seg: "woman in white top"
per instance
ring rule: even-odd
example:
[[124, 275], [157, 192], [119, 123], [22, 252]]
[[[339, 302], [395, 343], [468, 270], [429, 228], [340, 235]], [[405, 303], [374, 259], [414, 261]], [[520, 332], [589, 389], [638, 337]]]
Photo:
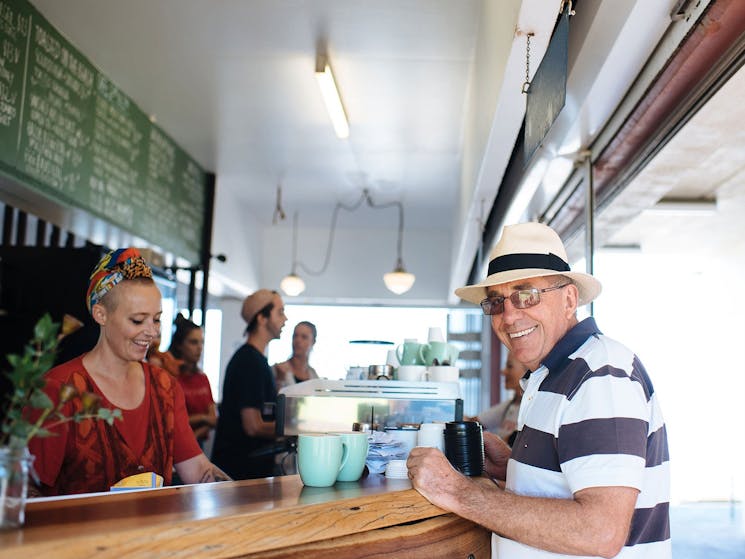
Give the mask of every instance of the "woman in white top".
[[316, 372], [309, 364], [309, 357], [316, 340], [317, 330], [315, 325], [307, 321], [301, 321], [295, 327], [292, 340], [292, 355], [287, 361], [275, 364], [272, 368], [274, 374], [277, 391], [287, 386], [308, 380], [318, 378]]
[[480, 422], [485, 429], [496, 434], [511, 445], [514, 439], [513, 435], [516, 431], [518, 414], [523, 392], [519, 382], [525, 373], [526, 368], [512, 357], [511, 353], [508, 354], [505, 366], [501, 373], [505, 378], [505, 388], [514, 391], [514, 395], [512, 399], [501, 402], [482, 412], [474, 419]]

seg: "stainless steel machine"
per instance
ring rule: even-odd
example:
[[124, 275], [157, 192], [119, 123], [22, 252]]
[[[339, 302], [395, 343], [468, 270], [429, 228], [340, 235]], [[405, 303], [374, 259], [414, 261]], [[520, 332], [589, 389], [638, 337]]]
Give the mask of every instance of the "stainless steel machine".
[[351, 430], [355, 423], [367, 423], [378, 426], [380, 430], [389, 427], [437, 421], [461, 421], [463, 416], [463, 401], [460, 396], [460, 384], [455, 382], [411, 382], [391, 380], [338, 380], [315, 379], [283, 388], [279, 395], [276, 410], [277, 434], [291, 437], [303, 432], [325, 432], [339, 430]]

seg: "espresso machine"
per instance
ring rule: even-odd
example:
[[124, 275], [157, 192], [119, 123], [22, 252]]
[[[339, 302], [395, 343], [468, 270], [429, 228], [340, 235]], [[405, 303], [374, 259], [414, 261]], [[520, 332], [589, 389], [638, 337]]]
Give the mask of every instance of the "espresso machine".
[[392, 380], [330, 380], [320, 378], [288, 386], [280, 391], [276, 407], [277, 433], [286, 437], [294, 437], [300, 433], [313, 432], [345, 431], [352, 430], [355, 424], [369, 424], [370, 428], [379, 430], [420, 423], [459, 421], [463, 419], [463, 401], [461, 397], [459, 383], [449, 382], [411, 382]]

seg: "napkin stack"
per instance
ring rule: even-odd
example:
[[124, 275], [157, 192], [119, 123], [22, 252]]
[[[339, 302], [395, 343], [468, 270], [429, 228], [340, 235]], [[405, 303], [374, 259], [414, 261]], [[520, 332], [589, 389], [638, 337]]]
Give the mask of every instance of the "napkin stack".
[[366, 463], [370, 473], [384, 473], [387, 465], [391, 460], [405, 460], [407, 454], [407, 450], [402, 441], [394, 438], [387, 433], [380, 431], [371, 431], [369, 438], [369, 449]]

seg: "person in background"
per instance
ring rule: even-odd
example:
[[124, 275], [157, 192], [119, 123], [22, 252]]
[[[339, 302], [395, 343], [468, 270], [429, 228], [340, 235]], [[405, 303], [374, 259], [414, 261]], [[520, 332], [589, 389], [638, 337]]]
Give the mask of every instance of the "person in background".
[[511, 447], [517, 434], [517, 428], [518, 412], [522, 398], [523, 390], [520, 384], [520, 379], [524, 376], [526, 368], [516, 361], [509, 351], [504, 368], [501, 372], [505, 379], [505, 389], [513, 391], [513, 397], [497, 404], [485, 410], [472, 419], [479, 422], [487, 430], [496, 434]]
[[[45, 376], [45, 391], [55, 404], [59, 401], [61, 385], [72, 384], [78, 393], [91, 392], [99, 397], [104, 407], [121, 409], [123, 418], [112, 425], [89, 419], [76, 423], [66, 423], [50, 428], [55, 436], [32, 438], [28, 448], [36, 458], [34, 466], [41, 483], [39, 489], [42, 494], [53, 495], [107, 491], [120, 480], [140, 473], [153, 472], [163, 477], [164, 485], [170, 485], [173, 468], [186, 484], [230, 479], [210, 462], [200, 449], [189, 426], [183, 394], [177, 381], [167, 372], [143, 361], [152, 341], [160, 333], [161, 295], [152, 278], [152, 271], [135, 248], [111, 251], [103, 256], [91, 275], [87, 295], [87, 306], [100, 331], [97, 345], [87, 353], [52, 369]], [[72, 416], [81, 404], [73, 399], [63, 404], [63, 414]]]
[[277, 393], [272, 371], [265, 356], [266, 349], [270, 341], [279, 338], [286, 319], [283, 301], [277, 292], [261, 288], [243, 301], [241, 315], [247, 324], [247, 340], [234, 354], [226, 368], [212, 457], [217, 464], [236, 479], [248, 479], [272, 476], [274, 472], [274, 453], [265, 451], [275, 438], [274, 406], [276, 405]]
[[[600, 283], [591, 275], [571, 271], [561, 238], [550, 228], [537, 222], [506, 226], [490, 257], [486, 281], [457, 289], [456, 294], [467, 301], [480, 304], [485, 314], [491, 316], [492, 329], [517, 361], [529, 368], [522, 382], [525, 390], [519, 413], [518, 432], [512, 449], [496, 435], [484, 432], [485, 472], [493, 479], [469, 478], [458, 473], [438, 449], [414, 448], [407, 460], [413, 487], [434, 504], [494, 531], [499, 558], [617, 557], [623, 559], [669, 559], [672, 553], [669, 522], [670, 470], [666, 428], [655, 391], [642, 363], [628, 348], [602, 334], [592, 317], [578, 322], [577, 308], [592, 301], [601, 291]], [[507, 482], [504, 489], [491, 480]]]
[[319, 378], [315, 370], [309, 364], [309, 357], [315, 343], [317, 335], [317, 329], [313, 323], [306, 321], [301, 321], [294, 327], [292, 342], [292, 356], [287, 361], [275, 364], [272, 368], [276, 385], [278, 391], [287, 386], [312, 379]]
[[146, 361], [153, 366], [162, 368], [169, 372], [175, 378], [179, 377], [180, 368], [183, 363], [183, 361], [174, 357], [169, 351], [161, 352], [159, 348], [161, 344], [161, 335], [159, 333], [157, 338], [153, 339], [146, 355]]
[[174, 323], [175, 329], [168, 352], [176, 359], [182, 362], [179, 368], [178, 380], [183, 390], [190, 424], [197, 440], [203, 448], [211, 430], [216, 426], [217, 419], [215, 406], [208, 377], [199, 367], [204, 345], [204, 337], [202, 328], [182, 315], [177, 313]]

